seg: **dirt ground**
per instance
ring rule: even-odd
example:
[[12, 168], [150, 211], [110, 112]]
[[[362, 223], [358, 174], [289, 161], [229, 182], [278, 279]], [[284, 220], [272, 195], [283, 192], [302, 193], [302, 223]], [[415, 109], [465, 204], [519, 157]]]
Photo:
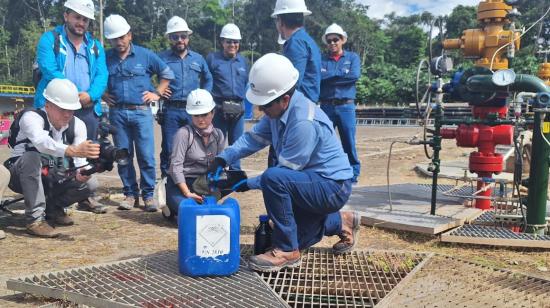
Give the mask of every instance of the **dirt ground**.
[[[6, 290], [5, 281], [10, 278], [36, 273], [48, 272], [98, 263], [121, 260], [150, 254], [161, 251], [177, 249], [177, 226], [163, 218], [160, 213], [146, 213], [139, 209], [120, 211], [116, 209], [117, 202], [122, 199], [121, 186], [117, 173], [113, 171], [98, 176], [104, 187], [100, 191], [106, 204], [111, 205], [107, 214], [99, 215], [75, 211], [70, 212], [76, 222], [75, 226], [60, 228], [64, 236], [58, 239], [40, 239], [26, 234], [23, 216], [8, 217], [0, 213], [0, 229], [6, 231], [8, 237], [0, 242], [0, 307], [24, 307], [45, 304], [44, 300]], [[440, 253], [455, 256], [487, 265], [505, 268], [544, 278], [550, 279], [550, 272], [541, 270], [550, 267], [550, 252], [541, 250], [501, 248], [441, 243], [438, 237], [362, 226], [359, 235], [358, 249], [391, 249]], [[399, 140], [407, 140], [416, 135], [421, 136], [419, 128], [389, 128], [359, 127], [357, 134], [358, 151], [362, 162], [362, 170], [358, 185], [385, 185], [388, 153], [391, 142]], [[430, 183], [430, 178], [420, 178], [414, 170], [415, 163], [426, 161], [422, 147], [398, 143], [394, 146], [390, 171], [391, 183]], [[241, 211], [241, 243], [252, 243], [254, 227], [260, 214], [265, 212], [261, 192], [251, 191], [231, 196], [239, 200]], [[241, 164], [251, 174], [256, 174], [266, 167], [266, 150], [245, 159]], [[442, 153], [442, 160], [465, 158], [471, 149], [456, 149], [453, 141], [445, 141]], [[318, 246], [331, 246], [337, 238], [325, 238]], [[8, 149], [1, 148], [0, 155], [2, 159], [8, 155]], [[13, 209], [22, 209], [21, 205], [14, 205]], [[156, 135], [161, 136], [156, 128]]]

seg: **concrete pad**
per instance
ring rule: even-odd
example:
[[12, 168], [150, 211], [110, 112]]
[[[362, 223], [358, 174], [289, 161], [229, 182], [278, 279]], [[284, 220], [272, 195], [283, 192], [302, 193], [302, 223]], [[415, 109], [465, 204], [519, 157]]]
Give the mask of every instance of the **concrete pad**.
[[362, 217], [362, 223], [367, 225], [430, 234], [437, 234], [471, 221], [481, 215], [482, 211], [478, 209], [465, 207], [462, 198], [450, 196], [445, 196], [439, 191], [435, 216], [430, 215], [431, 199], [431, 185], [405, 184], [391, 185], [392, 197], [392, 208], [390, 205], [387, 186], [355, 187], [344, 209], [358, 211]]

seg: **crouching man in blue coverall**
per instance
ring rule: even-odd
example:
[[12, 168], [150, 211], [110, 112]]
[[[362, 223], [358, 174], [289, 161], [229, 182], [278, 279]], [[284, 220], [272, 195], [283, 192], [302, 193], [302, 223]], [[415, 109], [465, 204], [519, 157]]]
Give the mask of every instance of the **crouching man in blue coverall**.
[[357, 241], [355, 234], [359, 227], [359, 216], [353, 212], [340, 211], [347, 201], [351, 193], [351, 182], [353, 171], [336, 135], [332, 124], [324, 112], [295, 88], [300, 74], [286, 57], [275, 54], [267, 54], [258, 60], [253, 66], [250, 73], [250, 88], [246, 93], [247, 99], [267, 114], [254, 127], [216, 157], [209, 169], [210, 173], [215, 172], [237, 160], [250, 155], [272, 144], [277, 158], [277, 165], [268, 169], [260, 176], [248, 179], [236, 188], [237, 192], [261, 188], [266, 209], [274, 225], [271, 250], [263, 254], [250, 257], [249, 267], [254, 270], [272, 272], [287, 267], [296, 267], [300, 265], [300, 250], [308, 248], [321, 240], [323, 236], [339, 235], [340, 241], [333, 246], [334, 253], [341, 254], [352, 250]]

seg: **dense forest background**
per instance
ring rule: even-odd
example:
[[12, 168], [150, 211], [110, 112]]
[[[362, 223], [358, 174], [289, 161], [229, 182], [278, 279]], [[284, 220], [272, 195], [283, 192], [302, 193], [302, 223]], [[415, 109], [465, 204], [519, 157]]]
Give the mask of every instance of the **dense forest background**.
[[[415, 101], [415, 81], [418, 62], [429, 54], [428, 41], [430, 25], [435, 22], [436, 30], [441, 19], [444, 31], [433, 39], [432, 52], [439, 53], [438, 43], [442, 35], [447, 38], [458, 38], [463, 30], [477, 26], [475, 6], [458, 6], [447, 16], [434, 16], [427, 12], [421, 14], [404, 17], [391, 14], [380, 20], [372, 19], [367, 16], [368, 7], [349, 0], [307, 0], [307, 7], [314, 13], [306, 19], [306, 28], [322, 49], [321, 35], [329, 24], [335, 22], [341, 25], [349, 36], [346, 48], [359, 54], [362, 61], [362, 76], [358, 84], [358, 104], [403, 104]], [[136, 43], [158, 51], [168, 47], [168, 42], [164, 36], [166, 22], [173, 14], [183, 17], [194, 32], [191, 38], [191, 48], [203, 55], [220, 48], [218, 38], [222, 26], [228, 22], [234, 22], [240, 27], [243, 37], [240, 50], [251, 62], [266, 53], [280, 50], [274, 23], [270, 16], [276, 1], [272, 0], [104, 0], [104, 16], [114, 13], [124, 16], [131, 25]], [[36, 44], [41, 34], [62, 22], [63, 0], [0, 0], [0, 84], [30, 85]], [[518, 72], [536, 74], [538, 64], [541, 60], [537, 55], [536, 38], [545, 31], [544, 27], [537, 25], [521, 39], [522, 48], [517, 54], [514, 67]], [[540, 18], [550, 4], [549, 0], [524, 0], [519, 8], [522, 15], [518, 21], [518, 28], [527, 27]], [[462, 58], [455, 52], [455, 66], [468, 65], [469, 61]], [[99, 36], [98, 13], [91, 26], [96, 36]], [[550, 24], [550, 17], [546, 17], [546, 24]], [[98, 1], [94, 1], [97, 9], [99, 5]]]

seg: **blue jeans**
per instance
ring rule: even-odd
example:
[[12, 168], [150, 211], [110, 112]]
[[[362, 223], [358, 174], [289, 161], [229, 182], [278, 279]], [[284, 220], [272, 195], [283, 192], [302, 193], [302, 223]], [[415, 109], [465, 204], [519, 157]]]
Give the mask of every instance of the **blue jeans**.
[[[140, 187], [143, 200], [151, 199], [153, 195], [156, 177], [155, 170], [155, 152], [153, 122], [153, 116], [150, 109], [140, 110], [132, 110], [116, 108], [111, 108], [109, 116], [111, 124], [115, 127], [117, 131], [114, 135], [114, 140], [115, 146], [129, 149], [129, 164], [124, 166], [118, 165], [118, 172], [123, 184], [123, 192], [125, 196], [132, 196], [136, 198], [139, 196]], [[134, 146], [141, 175], [139, 189], [136, 179], [136, 174], [133, 162], [134, 152]]]
[[179, 128], [191, 123], [190, 115], [186, 112], [184, 108], [179, 108], [167, 105], [165, 105], [164, 116], [164, 123], [161, 127], [162, 134], [162, 138], [160, 158], [160, 165], [161, 173], [163, 177], [167, 175], [170, 163], [171, 151], [173, 143], [173, 139], [175, 135]]
[[357, 182], [359, 177], [361, 168], [356, 149], [356, 141], [355, 137], [356, 133], [356, 119], [355, 104], [351, 103], [341, 105], [325, 104], [321, 104], [321, 108], [327, 115], [334, 125], [338, 130], [342, 144], [343, 150], [347, 154], [349, 162], [353, 170], [353, 175], [352, 182]]
[[[214, 127], [218, 128], [223, 132], [224, 136], [228, 141], [228, 145], [232, 145], [238, 138], [243, 135], [244, 131], [244, 116], [241, 116], [238, 120], [234, 121], [229, 121], [224, 118], [220, 108], [216, 108], [215, 114], [213, 119], [213, 123]], [[230, 165], [230, 169], [235, 170], [240, 170], [241, 168], [239, 159]]]
[[[183, 199], [187, 199], [183, 194], [178, 186], [174, 182], [170, 176], [168, 176], [165, 188], [166, 188], [166, 199], [167, 205], [172, 213], [178, 214], [179, 205]], [[196, 178], [186, 178], [186, 183], [189, 189], [192, 191], [192, 185]]]
[[99, 124], [99, 117], [95, 114], [93, 105], [92, 107], [83, 109], [76, 110], [74, 114], [77, 117], [85, 123], [87, 130], [87, 139], [93, 141], [97, 140], [97, 132]]
[[272, 239], [273, 247], [286, 251], [292, 251], [298, 249], [305, 249], [320, 241], [324, 235], [330, 236], [339, 234], [342, 229], [342, 223], [339, 211], [346, 203], [351, 193], [351, 180], [339, 181], [327, 179], [312, 171], [296, 171], [281, 167], [273, 167], [266, 170], [261, 177], [261, 184], [265, 207], [274, 224]]

